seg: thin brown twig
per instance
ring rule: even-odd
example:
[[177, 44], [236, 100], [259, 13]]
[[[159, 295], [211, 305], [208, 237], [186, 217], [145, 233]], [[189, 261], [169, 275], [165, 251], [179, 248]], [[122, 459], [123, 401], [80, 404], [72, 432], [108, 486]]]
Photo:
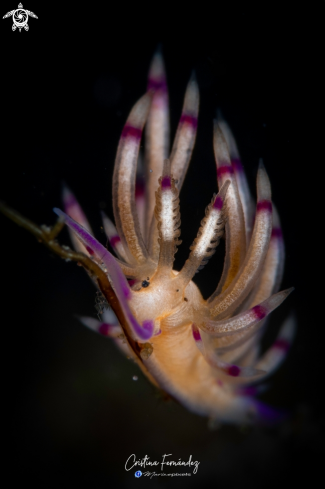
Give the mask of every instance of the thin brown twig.
[[2, 202], [0, 202], [0, 211], [6, 216], [18, 225], [32, 233], [35, 237], [52, 251], [63, 259], [75, 261], [83, 266], [97, 282], [99, 288], [116, 315], [126, 337], [128, 342], [143, 366], [140, 355], [141, 346], [130, 337], [122, 309], [107, 276], [100, 266], [89, 257], [82, 253], [74, 251], [67, 247], [62, 247], [55, 239], [64, 226], [64, 222], [59, 219], [54, 226], [50, 227], [44, 226], [39, 226], [23, 216], [21, 214]]

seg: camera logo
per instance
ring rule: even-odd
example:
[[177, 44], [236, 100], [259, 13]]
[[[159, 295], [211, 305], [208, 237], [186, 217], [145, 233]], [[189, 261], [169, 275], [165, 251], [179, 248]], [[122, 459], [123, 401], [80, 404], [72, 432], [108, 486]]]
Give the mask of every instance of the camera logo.
[[136, 471], [135, 473], [135, 477], [138, 478], [142, 476], [142, 472], [140, 471]]

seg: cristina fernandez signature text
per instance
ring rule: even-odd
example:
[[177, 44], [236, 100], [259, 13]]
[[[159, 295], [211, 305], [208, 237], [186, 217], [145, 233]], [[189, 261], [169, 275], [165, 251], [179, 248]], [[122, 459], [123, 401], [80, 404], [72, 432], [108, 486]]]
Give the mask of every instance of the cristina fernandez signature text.
[[135, 467], [141, 467], [145, 468], [147, 466], [157, 466], [161, 465], [161, 470], [164, 471], [164, 465], [169, 466], [186, 466], [190, 467], [194, 465], [193, 474], [196, 474], [199, 466], [200, 462], [196, 461], [192, 461], [192, 455], [190, 455], [188, 461], [182, 461], [179, 457], [178, 461], [169, 460], [165, 460], [166, 458], [171, 456], [173, 454], [163, 454], [161, 462], [155, 461], [150, 461], [150, 457], [146, 456], [142, 459], [136, 461], [136, 455], [132, 453], [128, 458], [125, 464], [125, 470], [129, 471]]

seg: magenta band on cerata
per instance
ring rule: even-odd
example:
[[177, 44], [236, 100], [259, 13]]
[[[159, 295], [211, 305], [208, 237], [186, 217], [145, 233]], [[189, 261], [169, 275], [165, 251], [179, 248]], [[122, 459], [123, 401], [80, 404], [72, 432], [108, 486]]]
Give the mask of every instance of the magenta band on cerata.
[[222, 209], [223, 205], [223, 199], [219, 196], [217, 196], [213, 205], [213, 208], [218, 210]]
[[196, 129], [197, 125], [197, 117], [194, 116], [190, 114], [184, 113], [181, 115], [180, 122], [181, 124], [185, 124], [185, 123], [189, 125], [194, 129]]
[[283, 237], [281, 228], [273, 228], [272, 231], [271, 236], [277, 238], [281, 238]]
[[253, 306], [252, 311], [255, 315], [258, 320], [260, 320], [264, 318], [267, 314], [267, 312], [265, 308], [262, 306], [258, 305], [254, 307]]
[[234, 173], [234, 170], [232, 166], [228, 165], [224, 165], [217, 168], [217, 177], [220, 177], [224, 175], [230, 175]]
[[240, 368], [239, 367], [235, 365], [232, 365], [228, 367], [227, 372], [230, 376], [236, 377], [239, 376], [240, 372]]
[[143, 196], [145, 191], [145, 184], [143, 179], [141, 179], [137, 178], [136, 181], [135, 192], [135, 196], [138, 197]]
[[107, 323], [103, 323], [99, 326], [98, 331], [101, 335], [107, 336], [111, 328], [111, 325]]
[[117, 243], [121, 241], [120, 237], [117, 235], [113, 236], [109, 239], [109, 241], [110, 243], [113, 248]]
[[232, 160], [231, 158], [231, 163], [236, 172], [242, 172], [243, 170], [243, 166], [240, 159], [238, 158], [233, 158]]
[[147, 88], [148, 92], [150, 90], [159, 91], [157, 90], [163, 91], [167, 91], [167, 86], [166, 81], [163, 77], [163, 79], [149, 79], [148, 82]]
[[192, 327], [193, 338], [194, 336], [195, 341], [201, 341], [201, 336], [198, 328], [194, 325]]
[[171, 178], [167, 175], [163, 177], [161, 183], [161, 188], [163, 189], [167, 189], [171, 188]]
[[130, 137], [135, 139], [137, 140], [141, 139], [142, 133], [142, 129], [136, 127], [128, 124], [126, 124], [123, 129], [121, 138], [125, 138]]
[[280, 349], [284, 351], [288, 351], [290, 347], [290, 343], [286, 340], [283, 338], [278, 338], [271, 347]]
[[257, 206], [256, 210], [258, 211], [265, 210], [271, 212], [272, 212], [272, 202], [268, 200], [262, 200], [258, 202], [257, 201]]

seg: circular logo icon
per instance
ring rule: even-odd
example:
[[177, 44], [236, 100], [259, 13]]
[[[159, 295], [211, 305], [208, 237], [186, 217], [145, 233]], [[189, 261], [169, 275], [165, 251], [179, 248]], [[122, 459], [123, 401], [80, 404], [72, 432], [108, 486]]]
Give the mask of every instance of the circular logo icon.
[[28, 21], [28, 15], [25, 9], [18, 9], [14, 12], [13, 17], [13, 21], [16, 26], [16, 27], [20, 28], [25, 27]]
[[135, 473], [135, 477], [138, 478], [142, 476], [142, 472], [140, 471], [136, 471]]

